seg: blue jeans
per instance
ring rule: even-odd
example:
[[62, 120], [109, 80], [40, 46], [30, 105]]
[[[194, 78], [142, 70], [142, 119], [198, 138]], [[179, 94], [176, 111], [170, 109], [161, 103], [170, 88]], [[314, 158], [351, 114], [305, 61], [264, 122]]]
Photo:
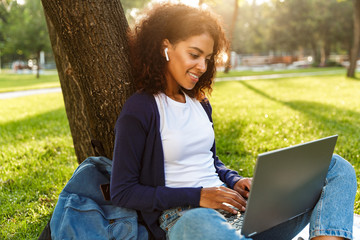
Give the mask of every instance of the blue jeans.
[[[255, 240], [266, 239], [281, 239], [288, 240], [294, 238], [310, 221], [310, 238], [317, 236], [326, 235], [343, 237], [348, 239], [352, 239], [353, 218], [353, 209], [357, 185], [355, 172], [350, 163], [337, 155], [333, 155], [329, 168], [325, 183], [319, 200], [312, 212], [306, 213], [263, 232], [251, 237]], [[207, 208], [203, 208], [183, 209], [179, 208], [167, 211], [160, 221], [162, 222], [161, 227], [166, 230], [168, 239], [206, 239], [210, 240], [229, 239], [237, 239], [241, 240], [250, 239], [243, 236], [231, 226], [221, 214], [215, 210]], [[168, 218], [164, 218], [167, 213]]]

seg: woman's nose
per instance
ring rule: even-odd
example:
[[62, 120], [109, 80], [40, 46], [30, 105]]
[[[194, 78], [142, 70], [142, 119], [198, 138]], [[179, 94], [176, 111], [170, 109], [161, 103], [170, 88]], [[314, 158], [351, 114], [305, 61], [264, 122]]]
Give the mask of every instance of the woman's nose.
[[207, 63], [206, 59], [200, 59], [198, 65], [197, 63], [197, 68], [203, 73], [206, 71], [207, 67]]

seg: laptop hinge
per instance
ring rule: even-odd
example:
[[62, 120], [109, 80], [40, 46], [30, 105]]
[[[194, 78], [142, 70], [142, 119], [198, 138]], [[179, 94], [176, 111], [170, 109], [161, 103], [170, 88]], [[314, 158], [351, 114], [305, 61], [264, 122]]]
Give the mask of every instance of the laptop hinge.
[[248, 234], [248, 237], [250, 237], [258, 233], [256, 232], [252, 232], [254, 233]]
[[291, 220], [296, 218], [312, 210], [313, 209], [309, 208], [307, 209], [303, 212], [294, 216], [294, 217], [289, 218], [288, 220]]

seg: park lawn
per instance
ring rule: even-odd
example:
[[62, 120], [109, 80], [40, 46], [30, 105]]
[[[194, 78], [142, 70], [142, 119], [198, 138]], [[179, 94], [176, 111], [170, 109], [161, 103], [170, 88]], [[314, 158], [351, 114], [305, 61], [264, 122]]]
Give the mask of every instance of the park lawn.
[[[238, 171], [242, 176], [252, 176], [256, 157], [259, 153], [335, 134], [339, 135], [338, 143], [335, 151], [350, 161], [356, 169], [359, 183], [360, 151], [358, 137], [360, 133], [360, 113], [357, 107], [360, 105], [360, 99], [356, 96], [360, 89], [360, 81], [348, 79], [340, 75], [335, 76], [290, 78], [285, 79], [217, 82], [211, 97], [218, 154], [226, 165]], [[61, 190], [69, 179], [76, 167], [77, 163], [61, 94], [55, 93], [11, 99], [0, 100], [0, 166], [0, 190], [1, 214], [0, 239], [36, 239], [49, 219]], [[358, 191], [355, 205], [356, 213], [360, 214], [360, 194]]]
[[36, 239], [48, 221], [56, 203], [59, 193], [71, 176], [77, 165], [71, 137], [63, 102], [62, 95], [58, 94], [44, 94], [12, 99], [0, 100], [0, 205], [0, 239]]
[[[332, 76], [303, 77], [266, 80], [239, 81], [217, 82], [211, 98], [218, 154], [221, 160], [244, 176], [252, 176], [257, 154], [305, 142], [332, 135], [339, 134], [335, 152], [351, 162], [356, 171], [359, 187], [360, 181], [360, 144], [359, 140], [360, 132], [360, 99], [358, 95], [360, 88], [360, 81], [346, 78], [342, 74]], [[360, 215], [360, 191], [358, 187], [355, 206], [355, 212]]]
[[[290, 69], [272, 70], [261, 70], [255, 71], [257, 70], [250, 70], [240, 71], [232, 70], [228, 73], [221, 72], [221, 71], [217, 72], [216, 77], [219, 78], [237, 77], [240, 76], [250, 76], [265, 75], [278, 74], [297, 73], [301, 73], [320, 72], [324, 72], [324, 74], [327, 72], [332, 72], [336, 71], [336, 72], [345, 74], [346, 70], [342, 67], [330, 67], [316, 68], [313, 67], [309, 68]], [[334, 73], [329, 73], [332, 74]]]
[[[55, 73], [40, 74], [40, 78], [36, 78], [36, 74], [18, 74], [10, 73], [9, 71], [0, 74], [0, 92], [8, 92], [26, 90], [45, 88], [60, 87], [60, 83], [58, 75]], [[290, 73], [318, 72], [324, 72], [331, 71], [329, 72], [338, 71], [345, 73], [345, 69], [340, 67], [328, 67], [326, 68], [308, 68], [289, 70], [279, 70], [257, 71], [250, 70], [246, 71], [231, 71], [226, 74], [222, 72], [217, 72], [217, 77], [221, 78], [226, 77], [246, 76], [263, 75], [275, 74]]]
[[0, 92], [8, 92], [26, 90], [34, 89], [47, 88], [60, 87], [60, 82], [57, 73], [51, 74], [44, 74], [37, 78], [35, 74], [22, 74], [6, 73], [2, 73], [0, 76]]

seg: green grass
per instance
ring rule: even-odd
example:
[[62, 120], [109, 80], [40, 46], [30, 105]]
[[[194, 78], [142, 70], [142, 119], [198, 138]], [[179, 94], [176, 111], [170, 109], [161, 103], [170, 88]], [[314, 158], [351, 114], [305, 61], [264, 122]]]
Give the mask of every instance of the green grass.
[[[243, 176], [252, 176], [256, 156], [260, 153], [336, 134], [340, 135], [335, 150], [335, 152], [351, 162], [356, 170], [358, 185], [360, 181], [360, 144], [359, 140], [360, 132], [360, 99], [357, 95], [360, 91], [360, 81], [345, 78], [341, 75], [328, 76], [306, 77], [267, 80], [237, 81], [221, 82], [217, 83], [211, 99], [216, 134], [218, 155], [227, 165], [236, 170]], [[355, 206], [356, 214], [360, 214], [360, 192], [358, 189]]]
[[[59, 87], [60, 85], [59, 79], [57, 74], [44, 74], [40, 75], [40, 78], [36, 78], [36, 75], [32, 74], [19, 74], [9, 73], [9, 70], [4, 73], [0, 74], [0, 92], [7, 92], [25, 90], [44, 88]], [[292, 70], [282, 70], [260, 71], [250, 71], [252, 70], [244, 71], [232, 71], [226, 74], [222, 72], [217, 72], [217, 77], [221, 78], [226, 77], [243, 76], [266, 75], [271, 74], [292, 73], [315, 72], [322, 72], [338, 70], [345, 73], [345, 69], [340, 67], [332, 67], [330, 68], [308, 68]]]
[[71, 137], [61, 94], [45, 94], [41, 95], [12, 99], [0, 100], [0, 119], [0, 187], [0, 239], [36, 239], [48, 221], [56, 203], [58, 195], [77, 165]]
[[36, 75], [32, 74], [19, 74], [4, 73], [0, 74], [0, 93], [3, 92], [7, 92], [25, 90], [44, 88], [59, 87], [60, 87], [60, 85], [59, 78], [57, 74], [52, 74], [42, 75], [41, 74], [39, 78], [36, 78]]
[[217, 72], [216, 77], [221, 78], [227, 77], [246, 76], [268, 75], [275, 74], [296, 73], [320, 72], [324, 72], [324, 74], [329, 71], [337, 71], [345, 73], [346, 72], [345, 68], [341, 67], [325, 67], [323, 68], [312, 68], [292, 69], [276, 70], [256, 71], [252, 70], [240, 71], [231, 71], [228, 73], [221, 72]]
[[[356, 170], [358, 182], [360, 183], [360, 145], [359, 141], [360, 131], [360, 99], [357, 95], [360, 91], [360, 81], [347, 79], [341, 75], [328, 76], [304, 77], [266, 80], [216, 82], [211, 99], [216, 134], [218, 155], [228, 166], [238, 171], [242, 176], [252, 176], [256, 157], [259, 153], [335, 134], [340, 135], [335, 151], [351, 162]], [[77, 166], [61, 93], [29, 96], [13, 99], [0, 100], [0, 179], [0, 239], [37, 239], [50, 217], [60, 192]], [[360, 215], [360, 193], [358, 190], [354, 211]]]

